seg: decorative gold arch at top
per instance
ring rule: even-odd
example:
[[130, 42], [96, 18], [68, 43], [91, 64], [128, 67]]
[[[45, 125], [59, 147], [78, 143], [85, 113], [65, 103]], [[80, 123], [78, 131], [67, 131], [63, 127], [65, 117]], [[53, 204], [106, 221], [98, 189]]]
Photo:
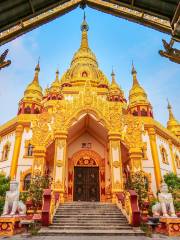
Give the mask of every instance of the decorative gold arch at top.
[[[70, 159], [72, 159], [72, 163], [70, 163], [74, 166], [77, 166], [78, 165], [78, 161], [81, 159], [88, 160], [92, 159], [94, 160], [96, 164], [95, 166], [103, 167], [102, 166], [102, 164], [105, 162], [102, 162], [102, 157], [96, 152], [92, 150], [81, 150], [73, 154], [72, 158]], [[87, 162], [87, 165], [85, 162], [85, 166], [86, 165], [88, 166], [92, 164], [89, 162]]]
[[131, 115], [127, 114], [125, 115], [122, 113], [123, 103], [117, 102], [112, 102], [105, 100], [95, 92], [93, 90], [90, 85], [86, 85], [84, 90], [74, 97], [73, 101], [62, 100], [55, 104], [52, 113], [46, 112], [39, 114], [32, 124], [33, 137], [32, 138], [32, 143], [35, 147], [37, 146], [46, 147], [55, 139], [55, 134], [60, 133], [67, 134], [70, 127], [84, 114], [92, 114], [107, 130], [109, 135], [118, 135], [123, 143], [129, 148], [141, 147], [143, 146], [142, 141], [142, 124], [140, 119]]

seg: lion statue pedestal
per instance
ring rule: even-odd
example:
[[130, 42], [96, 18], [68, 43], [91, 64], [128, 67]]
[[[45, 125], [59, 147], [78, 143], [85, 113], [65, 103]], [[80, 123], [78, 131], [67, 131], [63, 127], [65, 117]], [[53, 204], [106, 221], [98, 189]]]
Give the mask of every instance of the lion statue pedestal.
[[26, 219], [26, 207], [22, 201], [19, 201], [19, 197], [18, 182], [14, 180], [10, 182], [10, 190], [6, 192], [6, 195], [4, 208], [2, 216], [0, 218], [0, 236], [10, 236], [23, 231], [24, 229], [21, 228], [20, 223], [21, 220]]
[[156, 232], [165, 234], [169, 236], [180, 236], [180, 218], [179, 218], [176, 216], [174, 206], [172, 194], [168, 192], [168, 187], [166, 183], [162, 183], [161, 185], [160, 192], [158, 195], [158, 198], [159, 202], [155, 204], [152, 208], [153, 216], [155, 218], [159, 217], [159, 221], [160, 225], [156, 228]]
[[160, 192], [158, 195], [158, 198], [159, 202], [157, 203], [152, 207], [153, 217], [158, 217], [162, 216], [163, 217], [177, 217], [175, 213], [174, 205], [173, 200], [172, 194], [168, 192], [168, 187], [166, 183], [162, 183], [161, 185]]

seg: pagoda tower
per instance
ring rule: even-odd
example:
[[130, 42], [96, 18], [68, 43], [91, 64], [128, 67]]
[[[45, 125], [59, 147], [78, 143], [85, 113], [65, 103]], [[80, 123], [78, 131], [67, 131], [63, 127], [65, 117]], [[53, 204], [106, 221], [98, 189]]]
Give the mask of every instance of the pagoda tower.
[[167, 123], [167, 129], [169, 130], [175, 135], [179, 138], [180, 138], [180, 124], [178, 120], [177, 121], [175, 117], [174, 116], [174, 115], [172, 111], [172, 108], [169, 102], [168, 101], [168, 106], [167, 106], [169, 113], [169, 119]]
[[147, 97], [147, 95], [144, 89], [141, 87], [137, 78], [137, 73], [133, 64], [132, 65], [132, 69], [133, 83], [132, 87], [129, 93], [129, 101], [128, 112], [134, 115], [135, 116], [141, 116], [145, 117], [145, 116], [149, 117], [153, 117], [153, 114], [152, 107]]
[[124, 93], [117, 83], [115, 78], [115, 74], [113, 70], [112, 69], [111, 77], [112, 75], [112, 80], [111, 84], [109, 88], [109, 94], [108, 99], [109, 101], [122, 102], [127, 102], [125, 98], [124, 97]]
[[42, 89], [40, 85], [39, 84], [39, 75], [40, 69], [39, 60], [38, 63], [35, 68], [35, 72], [33, 81], [29, 84], [24, 92], [24, 96], [19, 103], [18, 114], [37, 114], [41, 113], [42, 109], [42, 97], [43, 99]]

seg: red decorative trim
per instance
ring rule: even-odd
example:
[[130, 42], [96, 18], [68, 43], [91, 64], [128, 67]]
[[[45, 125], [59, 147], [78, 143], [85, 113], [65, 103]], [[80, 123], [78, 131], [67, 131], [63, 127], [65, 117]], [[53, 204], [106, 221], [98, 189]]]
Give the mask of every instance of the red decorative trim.
[[43, 195], [43, 200], [42, 215], [42, 225], [45, 226], [49, 226], [50, 222], [50, 209], [52, 196], [51, 195], [51, 189], [45, 189]]
[[138, 202], [138, 197], [135, 191], [133, 190], [128, 190], [128, 191], [130, 194], [130, 198], [132, 213], [132, 226], [136, 227], [140, 226], [140, 212]]

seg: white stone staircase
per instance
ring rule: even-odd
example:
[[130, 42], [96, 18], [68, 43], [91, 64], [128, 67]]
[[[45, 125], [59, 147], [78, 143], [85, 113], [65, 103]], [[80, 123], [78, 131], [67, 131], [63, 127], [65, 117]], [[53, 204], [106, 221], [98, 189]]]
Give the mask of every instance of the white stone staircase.
[[43, 228], [39, 231], [39, 235], [52, 235], [50, 236], [57, 235], [119, 235], [130, 236], [136, 235], [140, 236], [145, 234], [138, 228], [132, 228], [128, 223], [126, 219], [116, 205], [111, 203], [89, 202], [73, 202], [69, 203], [61, 204], [57, 210], [52, 223], [48, 228]]

